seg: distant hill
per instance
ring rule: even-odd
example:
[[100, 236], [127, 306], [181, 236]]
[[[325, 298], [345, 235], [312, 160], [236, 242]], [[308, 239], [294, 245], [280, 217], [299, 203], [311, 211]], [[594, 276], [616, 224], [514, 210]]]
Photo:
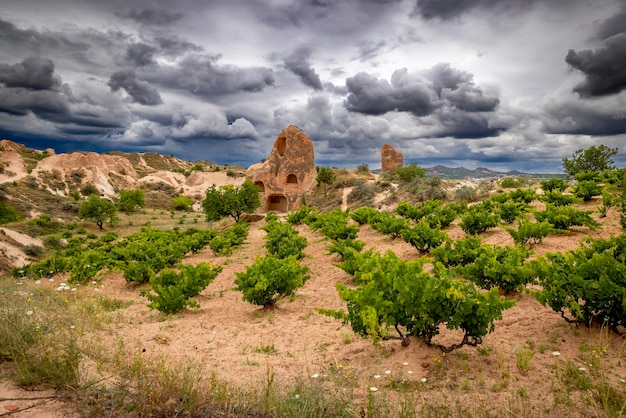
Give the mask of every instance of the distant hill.
[[428, 168], [425, 168], [428, 176], [437, 177], [444, 179], [465, 179], [474, 178], [481, 179], [507, 177], [507, 176], [522, 177], [540, 179], [558, 177], [565, 177], [565, 174], [548, 174], [526, 173], [515, 170], [504, 172], [495, 171], [482, 167], [478, 167], [472, 170], [464, 167], [455, 167], [453, 168], [440, 165]]

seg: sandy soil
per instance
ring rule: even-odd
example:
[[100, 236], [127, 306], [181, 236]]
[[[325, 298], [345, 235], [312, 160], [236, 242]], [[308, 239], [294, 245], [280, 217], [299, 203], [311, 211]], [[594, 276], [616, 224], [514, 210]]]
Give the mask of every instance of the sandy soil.
[[[223, 266], [223, 272], [196, 298], [202, 308], [167, 318], [149, 309], [136, 288], [126, 284], [121, 274], [106, 273], [98, 284], [82, 286], [81, 292], [98, 292], [135, 303], [121, 312], [122, 319], [99, 337], [114, 341], [119, 337], [148, 360], [166, 356], [173, 361], [194, 361], [208, 371], [242, 386], [264, 381], [270, 368], [278, 381], [287, 383], [300, 378], [330, 381], [342, 378], [352, 383], [358, 396], [367, 396], [371, 387], [385, 387], [401, 381], [420, 394], [417, 402], [432, 403], [457, 402], [470, 411], [507, 410], [513, 405], [520, 408], [526, 416], [562, 415], [597, 416], [597, 412], [584, 402], [585, 393], [575, 394], [576, 408], [555, 407], [554, 373], [556, 365], [571, 361], [584, 372], [592, 367], [581, 351], [581, 347], [601, 348], [604, 377], [613, 384], [626, 378], [624, 337], [595, 328], [573, 327], [549, 308], [544, 307], [528, 294], [513, 295], [517, 305], [505, 312], [502, 320], [497, 322], [495, 331], [486, 337], [481, 350], [467, 346], [446, 355], [414, 338], [408, 347], [402, 347], [397, 340], [384, 341], [379, 347], [354, 334], [349, 327], [316, 312], [316, 308], [345, 309], [335, 289], [336, 283], [352, 283], [352, 278], [333, 264], [340, 260], [326, 252], [328, 241], [305, 226], [299, 226], [298, 231], [309, 240], [303, 264], [309, 267], [311, 278], [293, 299], [281, 301], [275, 310], [264, 310], [243, 301], [241, 293], [233, 290], [235, 275], [253, 262], [255, 256], [264, 254], [264, 221], [251, 225], [247, 243], [228, 258], [215, 256], [209, 248], [184, 260], [191, 264], [206, 262]], [[566, 235], [551, 235], [535, 248], [536, 254], [572, 249], [586, 236], [607, 238], [621, 233], [618, 214], [612, 208], [599, 231], [578, 228]], [[400, 257], [413, 260], [418, 257], [416, 250], [399, 239], [393, 241], [363, 225], [358, 238], [382, 252], [391, 249]], [[497, 245], [512, 245], [512, 238], [503, 229], [495, 229], [482, 235], [485, 242]], [[534, 353], [528, 371], [518, 369], [518, 352], [525, 347], [530, 347]], [[444, 331], [437, 341], [448, 343], [460, 341], [460, 334]], [[451, 238], [464, 237], [457, 220], [447, 231]], [[4, 385], [0, 385], [0, 397], [8, 397]], [[596, 202], [584, 206], [595, 209]]]

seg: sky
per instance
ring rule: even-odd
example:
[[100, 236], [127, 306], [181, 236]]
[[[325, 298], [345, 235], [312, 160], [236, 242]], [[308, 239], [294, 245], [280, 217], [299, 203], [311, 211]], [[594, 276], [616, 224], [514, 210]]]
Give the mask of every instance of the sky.
[[525, 171], [531, 173], [561, 173], [563, 159], [578, 150], [602, 144], [619, 150], [613, 158], [618, 167], [626, 166], [626, 0], [50, 0], [0, 0], [0, 136], [37, 149], [53, 148], [57, 152], [113, 150], [162, 153], [192, 161], [203, 160], [246, 167], [267, 158], [280, 131], [294, 123], [313, 140], [316, 165], [349, 168], [366, 163], [370, 169], [380, 168], [381, 145], [390, 144], [403, 154], [405, 164]]

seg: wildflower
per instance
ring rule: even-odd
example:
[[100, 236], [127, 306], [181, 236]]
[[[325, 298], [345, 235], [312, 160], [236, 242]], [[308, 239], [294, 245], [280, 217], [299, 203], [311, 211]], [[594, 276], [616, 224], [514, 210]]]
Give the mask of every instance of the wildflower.
[[295, 399], [299, 399], [300, 398], [300, 394], [295, 394], [294, 397]]
[[32, 310], [28, 310], [26, 313], [26, 315], [30, 316], [31, 315], [34, 313]]
[[408, 374], [413, 374], [413, 372], [414, 371], [410, 370], [409, 369]]
[[77, 290], [77, 288], [72, 288], [71, 290], [72, 292]]
[[75, 329], [75, 327], [76, 326], [72, 325], [71, 324], [70, 329]]
[[379, 379], [380, 377], [381, 376], [377, 374], [373, 376], [375, 380], [376, 379]]
[[586, 369], [585, 367], [579, 367], [579, 371], [583, 372], [587, 370]]
[[53, 278], [49, 278], [48, 281], [52, 283], [53, 281], [54, 283], [54, 279]]
[[625, 384], [626, 382], [626, 380], [625, 379], [621, 379], [618, 381], [622, 384]]
[[373, 386], [369, 388], [371, 392], [374, 392], [378, 391], [378, 388]]
[[402, 365], [406, 366], [410, 363], [407, 362], [403, 362]]
[[422, 379], [421, 377], [421, 382], [424, 383], [428, 382], [427, 381], [427, 378], [423, 377]]
[[312, 376], [311, 374], [311, 378], [315, 379], [319, 377], [319, 374], [313, 374]]
[[392, 373], [391, 372], [390, 370], [386, 370], [385, 373], [386, 374], [388, 375]]
[[90, 283], [94, 284], [97, 284], [97, 281], [93, 281]]
[[556, 356], [560, 356], [560, 352], [556, 351], [555, 351], [551, 353], [553, 354], [551, 355]]
[[35, 284], [41, 284], [41, 279], [40, 281], [39, 279], [35, 281]]

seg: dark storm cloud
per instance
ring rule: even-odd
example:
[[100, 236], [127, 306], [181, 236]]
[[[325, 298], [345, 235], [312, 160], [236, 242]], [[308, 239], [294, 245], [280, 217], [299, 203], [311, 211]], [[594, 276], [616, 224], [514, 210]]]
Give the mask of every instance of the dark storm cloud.
[[428, 70], [424, 71], [424, 76], [432, 82], [433, 88], [438, 95], [440, 95], [443, 88], [447, 89], [455, 90], [463, 83], [471, 82], [473, 78], [472, 74], [452, 67], [447, 63], [439, 63]]
[[83, 42], [73, 40], [62, 34], [50, 32], [41, 32], [31, 29], [21, 29], [10, 22], [0, 19], [0, 45], [4, 45], [8, 47], [26, 48], [33, 52], [44, 51], [72, 51], [77, 54], [88, 49], [88, 45]]
[[146, 75], [147, 80], [172, 88], [184, 89], [194, 94], [210, 98], [217, 95], [223, 95], [241, 92], [262, 92], [266, 87], [273, 86], [275, 82], [272, 70], [264, 67], [242, 68], [230, 65], [220, 66], [216, 64], [216, 57], [205, 57], [191, 56], [182, 60], [177, 66], [163, 67], [158, 68]]
[[626, 88], [626, 47], [626, 33], [622, 33], [608, 38], [601, 47], [595, 50], [585, 50], [577, 52], [573, 50], [569, 50], [565, 60], [570, 66], [582, 72], [585, 76], [585, 80], [574, 88], [574, 91], [578, 93], [581, 97], [603, 96], [618, 93]]
[[271, 27], [282, 29], [286, 27], [299, 27], [305, 22], [309, 20], [321, 19], [329, 15], [334, 7], [334, 2], [330, 1], [316, 0], [307, 0], [303, 1], [297, 1], [290, 4], [276, 5], [268, 8], [266, 3], [262, 1], [258, 2], [250, 2], [249, 6], [251, 6], [260, 20]]
[[410, 73], [405, 69], [397, 70], [392, 74], [391, 83], [376, 78], [366, 73], [361, 73], [347, 79], [346, 83], [349, 93], [344, 106], [350, 111], [373, 115], [381, 115], [391, 111], [408, 112], [418, 117], [429, 115], [442, 106], [468, 112], [487, 112], [495, 110], [499, 103], [499, 98], [485, 95], [480, 87], [476, 86], [472, 81], [473, 76], [469, 73], [455, 69], [446, 64], [438, 64], [430, 69], [419, 73]]
[[323, 89], [322, 83], [319, 76], [312, 67], [309, 59], [310, 55], [310, 51], [305, 49], [301, 49], [288, 56], [284, 61], [284, 67], [298, 77], [302, 83], [318, 91]]
[[170, 25], [183, 18], [184, 14], [180, 12], [173, 12], [163, 9], [144, 9], [140, 10], [133, 10], [124, 14], [120, 13], [116, 14], [121, 17], [131, 19], [137, 22], [145, 25], [156, 26]]
[[534, 4], [538, 0], [417, 0], [414, 13], [426, 19], [431, 19], [438, 18], [444, 20], [456, 18], [466, 13], [475, 9], [481, 9], [494, 11], [498, 12], [510, 10], [514, 11], [523, 10]]
[[154, 46], [141, 42], [142, 43], [134, 43], [130, 44], [127, 48], [126, 54], [126, 58], [136, 66], [143, 66], [153, 64], [155, 63], [154, 56], [157, 50]]
[[[378, 79], [364, 72], [362, 72], [345, 80], [349, 93], [345, 103], [346, 110], [371, 115], [381, 115], [393, 111], [408, 112], [416, 116], [422, 116], [430, 114], [435, 108], [437, 99], [432, 90], [422, 83], [404, 83], [400, 80], [400, 84]], [[392, 81], [396, 76], [397, 70], [392, 77]]]
[[61, 85], [61, 81], [59, 77], [54, 74], [54, 64], [49, 58], [33, 57], [28, 57], [19, 64], [7, 65], [9, 64], [0, 64], [0, 82], [7, 87], [21, 87], [36, 90], [58, 90]]
[[555, 134], [567, 134], [586, 135], [609, 136], [626, 134], [626, 116], [620, 106], [619, 101], [604, 104], [584, 101], [572, 101], [555, 101], [547, 105], [545, 110], [547, 117], [544, 121], [544, 128], [545, 132]]
[[112, 91], [116, 91], [123, 89], [127, 92], [134, 102], [146, 105], [157, 105], [162, 103], [161, 97], [157, 90], [147, 82], [138, 79], [136, 73], [132, 70], [121, 70], [112, 74], [108, 84]]
[[495, 110], [499, 103], [499, 99], [497, 97], [489, 96], [485, 96], [480, 88], [473, 85], [465, 83], [455, 90], [447, 88], [442, 90], [441, 97], [445, 99], [455, 106], [458, 109], [470, 112], [487, 112]]
[[621, 33], [626, 33], [626, 4], [624, 4], [620, 12], [602, 22], [597, 31], [597, 37], [601, 40], [606, 40], [612, 36], [617, 35]]
[[506, 130], [507, 126], [489, 118], [485, 114], [480, 114], [464, 112], [452, 109], [448, 109], [444, 111], [437, 112], [437, 119], [441, 126], [440, 130], [436, 134], [431, 136], [438, 137], [444, 137], [449, 136], [455, 138], [472, 139], [492, 137], [499, 135], [502, 131]]
[[584, 98], [614, 94], [626, 89], [626, 46], [626, 3], [623, 3], [620, 12], [603, 21], [597, 29], [596, 38], [603, 41], [602, 45], [594, 50], [588, 50], [576, 51], [570, 48], [564, 60], [573, 68], [585, 74], [585, 80], [574, 88], [574, 91]]
[[154, 38], [154, 42], [155, 42], [159, 50], [159, 52], [170, 56], [181, 56], [188, 52], [201, 52], [203, 48], [193, 43], [182, 40], [172, 35], [166, 37], [158, 36]]

